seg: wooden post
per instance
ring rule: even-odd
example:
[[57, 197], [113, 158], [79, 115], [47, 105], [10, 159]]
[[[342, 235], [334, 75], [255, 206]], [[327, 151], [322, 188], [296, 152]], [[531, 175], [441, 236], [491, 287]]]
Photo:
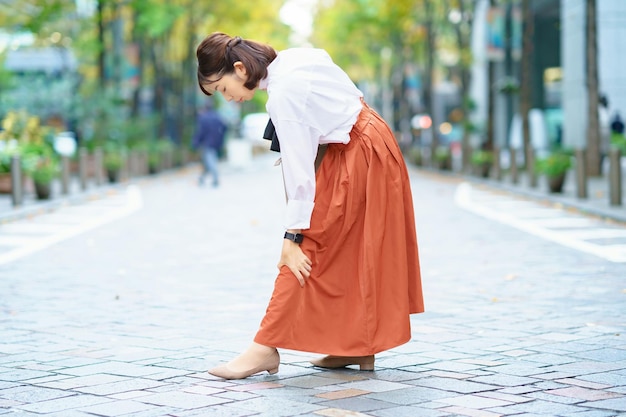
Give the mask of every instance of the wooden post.
[[494, 146], [493, 151], [493, 178], [499, 182], [502, 178], [502, 171], [501, 167], [500, 160], [501, 151], [499, 146]]
[[23, 187], [22, 178], [21, 161], [19, 156], [14, 155], [11, 160], [11, 180], [12, 192], [11, 190], [12, 203], [14, 207], [18, 207], [22, 205], [23, 201]]
[[79, 179], [80, 187], [81, 191], [85, 191], [87, 188], [87, 157], [88, 157], [86, 148], [80, 148], [79, 153], [78, 166], [79, 164]]
[[526, 160], [526, 166], [529, 183], [530, 188], [536, 188], [538, 184], [538, 179], [535, 170], [535, 153], [533, 147], [529, 146], [527, 151]]
[[610, 168], [609, 166], [609, 183], [610, 205], [615, 206], [622, 206], [622, 183], [621, 160], [621, 154], [620, 149], [614, 148], [609, 151]]
[[510, 166], [511, 182], [514, 184], [518, 184], [519, 180], [519, 176], [517, 164], [516, 149], [514, 148], [510, 148], [509, 152], [510, 158]]
[[103, 150], [99, 147], [94, 150], [94, 159], [95, 179], [96, 185], [100, 186], [104, 184], [104, 159]]
[[70, 162], [68, 156], [62, 156], [61, 159], [61, 191], [63, 195], [68, 195], [70, 187]]
[[584, 149], [578, 149], [575, 151], [576, 167], [576, 171], [577, 197], [582, 199], [586, 199], [588, 194], [587, 191], [587, 183], [586, 160], [586, 154]]

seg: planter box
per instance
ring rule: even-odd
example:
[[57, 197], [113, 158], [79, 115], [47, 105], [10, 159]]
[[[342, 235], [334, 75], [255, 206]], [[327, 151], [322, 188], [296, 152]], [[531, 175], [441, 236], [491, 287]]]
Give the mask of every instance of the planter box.
[[[10, 194], [12, 191], [12, 177], [10, 173], [0, 173], [0, 194]], [[33, 187], [32, 180], [26, 176], [22, 176], [22, 182], [23, 192], [33, 192]]]

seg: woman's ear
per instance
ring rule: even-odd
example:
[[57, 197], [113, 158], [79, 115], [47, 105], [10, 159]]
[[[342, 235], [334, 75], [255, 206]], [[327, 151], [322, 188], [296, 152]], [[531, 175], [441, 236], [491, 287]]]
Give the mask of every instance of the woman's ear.
[[233, 65], [235, 72], [235, 74], [239, 77], [244, 80], [247, 80], [247, 71], [244, 65], [241, 61], [236, 61]]

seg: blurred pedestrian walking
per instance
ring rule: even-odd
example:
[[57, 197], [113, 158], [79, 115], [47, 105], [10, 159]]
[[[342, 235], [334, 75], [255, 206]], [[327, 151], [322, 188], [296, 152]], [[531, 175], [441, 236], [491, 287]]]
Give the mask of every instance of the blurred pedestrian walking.
[[611, 130], [613, 134], [623, 135], [624, 133], [625, 126], [623, 121], [619, 112], [616, 111], [612, 119], [611, 124]]
[[284, 239], [274, 291], [253, 343], [247, 350], [228, 363], [209, 370], [211, 374], [228, 379], [240, 379], [259, 372], [277, 373], [280, 360], [277, 347], [328, 355], [311, 361], [316, 366], [333, 369], [358, 364], [361, 370], [374, 370], [375, 354], [408, 342], [411, 337], [409, 314], [424, 312], [412, 197], [407, 168], [394, 135], [382, 118], [366, 104], [361, 93], [343, 70], [336, 65], [323, 49], [297, 48], [276, 52], [271, 46], [221, 33], [215, 33], [205, 38], [197, 48], [199, 86], [207, 96], [219, 92], [229, 101], [244, 102], [252, 99], [257, 89], [268, 90], [266, 108], [271, 119], [266, 132], [273, 140], [272, 149], [280, 150], [287, 201]]
[[224, 143], [227, 126], [219, 114], [214, 108], [213, 100], [207, 100], [203, 108], [198, 114], [195, 133], [192, 142], [192, 147], [200, 152], [203, 169], [198, 180], [199, 185], [205, 184], [205, 178], [209, 173], [212, 178], [214, 187], [219, 186], [219, 172], [218, 167], [219, 157], [219, 153]]

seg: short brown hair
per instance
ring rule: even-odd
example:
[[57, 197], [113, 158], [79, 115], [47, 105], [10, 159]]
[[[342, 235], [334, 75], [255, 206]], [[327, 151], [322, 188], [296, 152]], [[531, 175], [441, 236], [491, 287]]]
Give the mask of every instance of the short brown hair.
[[225, 75], [234, 72], [234, 63], [240, 60], [246, 69], [248, 78], [244, 85], [248, 89], [252, 90], [257, 87], [259, 81], [267, 76], [267, 66], [276, 58], [276, 51], [268, 45], [238, 37], [233, 37], [220, 32], [215, 32], [204, 39], [197, 48], [198, 69], [197, 74], [199, 86], [204, 94], [211, 95], [202, 85], [217, 81]]

